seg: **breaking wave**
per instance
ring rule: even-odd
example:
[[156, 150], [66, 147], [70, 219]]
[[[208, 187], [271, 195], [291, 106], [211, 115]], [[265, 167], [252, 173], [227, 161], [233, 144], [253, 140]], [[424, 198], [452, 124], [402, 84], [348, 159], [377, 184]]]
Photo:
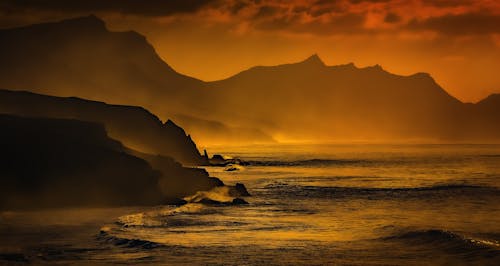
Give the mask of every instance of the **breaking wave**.
[[102, 228], [100, 232], [97, 237], [98, 240], [107, 243], [117, 246], [127, 248], [151, 249], [152, 249], [160, 247], [163, 247], [163, 245], [158, 243], [146, 240], [139, 239], [135, 239], [123, 238], [111, 235], [109, 232], [110, 229], [106, 228]]
[[379, 240], [393, 242], [402, 242], [406, 245], [417, 247], [428, 250], [440, 250], [450, 254], [461, 255], [467, 257], [476, 256], [486, 258], [500, 258], [500, 245], [499, 240], [488, 238], [471, 237], [457, 233], [438, 229], [431, 229], [429, 230], [421, 230], [405, 232], [382, 238]]

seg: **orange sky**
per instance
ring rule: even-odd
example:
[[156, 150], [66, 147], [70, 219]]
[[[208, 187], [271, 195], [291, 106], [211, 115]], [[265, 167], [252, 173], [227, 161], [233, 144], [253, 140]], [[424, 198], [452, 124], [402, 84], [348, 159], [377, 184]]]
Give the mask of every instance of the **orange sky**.
[[491, 93], [500, 92], [500, 0], [409, 0], [363, 0], [315, 1], [297, 0], [293, 1], [275, 0], [185, 0], [157, 1], [109, 0], [65, 1], [61, 0], [43, 1], [7, 1], [0, 2], [0, 26], [7, 27], [94, 13], [107, 21], [111, 29], [126, 30], [133, 29], [147, 36], [162, 58], [179, 72], [205, 80], [214, 80], [224, 78], [255, 65], [273, 65], [300, 61], [317, 52], [326, 63], [332, 65], [353, 62], [358, 66], [380, 64], [388, 71], [399, 74], [409, 74], [417, 72], [429, 72], [449, 93], [463, 101], [478, 101]]

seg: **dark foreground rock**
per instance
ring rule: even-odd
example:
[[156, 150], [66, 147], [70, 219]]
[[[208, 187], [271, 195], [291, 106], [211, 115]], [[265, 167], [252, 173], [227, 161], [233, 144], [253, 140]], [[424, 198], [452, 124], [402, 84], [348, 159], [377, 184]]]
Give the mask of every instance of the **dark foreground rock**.
[[151, 155], [134, 151], [124, 147], [121, 143], [108, 137], [104, 127], [99, 124], [68, 119], [30, 118], [0, 114], [0, 174], [0, 209], [79, 206], [141, 205], [174, 204], [181, 205], [187, 202], [181, 198], [194, 194], [198, 191], [208, 190], [225, 185], [222, 181], [212, 177], [203, 169], [185, 167], [168, 157]]
[[33, 118], [24, 118], [7, 115], [0, 115], [0, 144], [2, 148], [0, 152], [0, 208], [29, 208], [74, 206], [129, 205], [158, 204], [163, 202], [165, 198], [158, 186], [161, 173], [155, 170], [145, 161], [124, 152], [121, 144], [107, 136], [104, 127], [98, 124], [73, 120]]
[[206, 191], [199, 191], [192, 195], [184, 198], [187, 203], [199, 203], [207, 205], [231, 205], [248, 204], [248, 202], [241, 198], [250, 196], [244, 185], [238, 182], [235, 186], [228, 186], [228, 185], [216, 187], [210, 190]]
[[194, 194], [198, 191], [207, 191], [217, 187], [224, 186], [224, 183], [219, 179], [215, 177], [210, 177], [208, 173], [205, 169], [199, 168], [183, 167], [182, 165], [171, 158], [159, 155], [152, 155], [130, 150], [128, 150], [129, 153], [145, 160], [156, 170], [160, 171], [162, 174], [159, 183], [160, 188], [165, 195], [176, 198], [182, 198]]
[[206, 198], [204, 199], [203, 199], [196, 203], [200, 203], [206, 205], [221, 205], [225, 206], [230, 205], [244, 205], [249, 204], [248, 202], [241, 198], [235, 198], [231, 201], [220, 201]]
[[207, 151], [205, 149], [204, 151], [203, 160], [206, 166], [212, 166], [229, 167], [225, 170], [228, 171], [235, 171], [240, 169], [236, 166], [244, 166], [249, 164], [243, 160], [239, 158], [225, 158], [223, 155], [219, 154], [215, 154], [210, 158]]
[[236, 185], [234, 186], [230, 186], [229, 189], [229, 195], [233, 197], [246, 197], [251, 196], [247, 190], [244, 184], [240, 183], [236, 183]]

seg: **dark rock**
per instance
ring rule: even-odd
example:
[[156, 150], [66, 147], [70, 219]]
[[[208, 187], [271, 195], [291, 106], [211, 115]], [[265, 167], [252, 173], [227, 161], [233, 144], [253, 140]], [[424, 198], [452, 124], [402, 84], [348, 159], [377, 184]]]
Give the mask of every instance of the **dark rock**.
[[229, 191], [229, 195], [233, 197], [244, 197], [251, 196], [247, 190], [244, 184], [240, 183], [236, 183], [236, 185], [234, 186], [230, 186]]
[[219, 178], [215, 177], [209, 177], [209, 181], [212, 187], [220, 187], [225, 185]]
[[235, 198], [234, 200], [233, 198], [232, 204], [236, 205], [240, 205], [249, 204], [248, 202], [243, 199], [239, 198]]
[[216, 154], [212, 156], [213, 157], [209, 159], [209, 164], [213, 166], [225, 166], [230, 163], [229, 162], [229, 161], [225, 159], [224, 158], [222, 155]]
[[219, 201], [207, 198], [205, 198], [200, 200], [196, 203], [206, 204], [204, 205], [222, 205], [226, 203]]
[[163, 204], [168, 205], [173, 205], [180, 206], [184, 205], [188, 203], [186, 200], [178, 198], [166, 198], [163, 203]]
[[212, 160], [219, 160], [224, 161], [225, 160], [222, 155], [216, 154], [214, 156], [213, 154]]
[[29, 118], [6, 115], [0, 115], [0, 197], [0, 209], [54, 207], [77, 206], [141, 205], [161, 204], [164, 195], [157, 186], [161, 174], [152, 168], [146, 161], [126, 153], [120, 143], [108, 137], [103, 126], [95, 123], [64, 119]]
[[149, 162], [154, 169], [159, 170], [162, 174], [159, 181], [159, 185], [164, 194], [170, 197], [177, 198], [182, 198], [194, 194], [198, 191], [207, 191], [219, 186], [223, 186], [224, 184], [221, 180], [215, 177], [210, 177], [208, 173], [205, 169], [197, 168], [184, 167], [179, 163], [173, 160], [172, 158], [159, 155], [154, 155], [146, 154], [131, 150], [128, 151], [133, 155], [139, 157]]
[[[231, 165], [248, 165], [248, 163], [247, 163], [242, 160], [238, 158], [225, 159], [222, 155], [217, 154], [208, 160], [208, 165], [212, 166], [216, 166], [225, 167]], [[239, 170], [230, 168], [233, 169], [228, 171], [230, 171]]]
[[204, 198], [197, 202], [198, 203], [204, 204], [207, 205], [238, 205], [249, 204], [248, 202], [243, 199], [239, 198], [235, 198], [230, 202], [223, 202], [207, 198]]
[[232, 166], [229, 167], [224, 170], [229, 172], [233, 171], [238, 171], [239, 169], [239, 168]]

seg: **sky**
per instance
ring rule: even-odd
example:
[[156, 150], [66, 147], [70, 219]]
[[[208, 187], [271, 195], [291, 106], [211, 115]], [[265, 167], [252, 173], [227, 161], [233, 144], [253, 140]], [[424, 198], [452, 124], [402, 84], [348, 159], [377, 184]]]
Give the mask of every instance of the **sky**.
[[146, 36], [162, 58], [178, 72], [208, 81], [226, 78], [255, 65], [273, 65], [297, 62], [317, 53], [328, 66], [353, 62], [358, 68], [378, 64], [388, 71], [396, 74], [407, 75], [419, 72], [427, 72], [450, 94], [465, 102], [477, 102], [492, 93], [500, 93], [500, 0], [336, 0], [332, 1], [280, 0], [163, 0], [142, 1], [138, 0], [47, 0], [0, 0], [0, 27], [5, 28], [92, 14], [103, 18], [111, 30], [134, 30]]

